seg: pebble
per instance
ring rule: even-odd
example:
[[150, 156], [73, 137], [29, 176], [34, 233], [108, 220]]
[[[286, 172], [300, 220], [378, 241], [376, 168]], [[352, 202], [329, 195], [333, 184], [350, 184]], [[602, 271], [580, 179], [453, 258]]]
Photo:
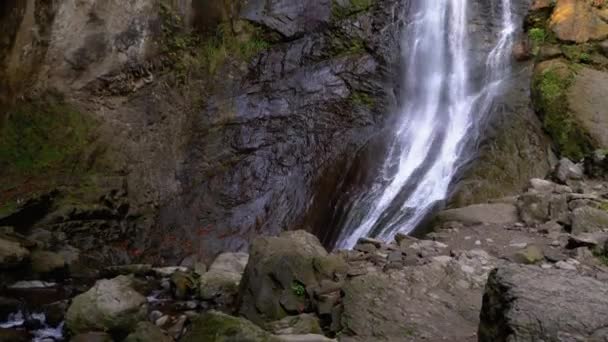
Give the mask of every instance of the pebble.
[[476, 240], [475, 243], [475, 245], [480, 246], [482, 244], [480, 240]]
[[165, 315], [159, 318], [155, 321], [155, 325], [161, 327], [159, 326], [164, 326], [168, 321], [169, 320], [169, 316], [167, 315]]
[[520, 242], [522, 243], [512, 243], [511, 242], [510, 247], [519, 248], [523, 248], [527, 247], [528, 243], [524, 242]]
[[568, 262], [564, 261], [560, 261], [555, 264], [555, 266], [558, 268], [564, 270], [570, 270], [574, 271], [577, 270], [576, 266]]
[[541, 266], [542, 269], [551, 269], [553, 266], [551, 264], [543, 263]]
[[163, 317], [163, 313], [157, 310], [152, 310], [154, 311], [150, 312], [149, 317], [150, 321], [154, 322], [155, 324], [158, 319]]

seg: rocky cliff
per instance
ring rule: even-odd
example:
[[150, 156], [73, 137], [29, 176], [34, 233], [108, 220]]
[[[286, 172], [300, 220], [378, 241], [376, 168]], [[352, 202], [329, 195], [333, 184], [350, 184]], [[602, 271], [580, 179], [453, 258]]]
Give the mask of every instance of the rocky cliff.
[[[71, 243], [105, 261], [129, 260], [142, 254], [157, 259], [178, 259], [193, 253], [206, 260], [220, 251], [244, 249], [251, 238], [260, 233], [270, 234], [304, 225], [305, 212], [328, 196], [327, 188], [337, 182], [341, 169], [361, 146], [382, 128], [393, 100], [391, 71], [396, 69], [401, 6], [396, 2], [337, 1], [311, 1], [300, 4], [226, 1], [213, 5], [184, 1], [143, 1], [130, 2], [66, 1], [50, 3], [36, 1], [3, 3], [2, 23], [10, 33], [1, 49], [2, 63], [3, 116], [0, 149], [2, 172], [0, 225], [15, 225], [22, 234], [38, 228], [66, 233]], [[18, 219], [25, 212], [35, 212], [27, 222]]]

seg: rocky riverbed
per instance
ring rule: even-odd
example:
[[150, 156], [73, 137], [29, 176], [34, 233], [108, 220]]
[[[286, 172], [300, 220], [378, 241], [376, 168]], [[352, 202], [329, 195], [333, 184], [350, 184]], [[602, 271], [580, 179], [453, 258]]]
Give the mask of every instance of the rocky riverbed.
[[[327, 252], [316, 237], [304, 231], [285, 232], [276, 237], [257, 237], [248, 253], [222, 253], [208, 266], [193, 259], [185, 259], [178, 267], [157, 267], [147, 264], [120, 265], [91, 270], [60, 251], [71, 249], [56, 241], [53, 249], [47, 250], [40, 234], [24, 237], [4, 229], [0, 238], [4, 286], [0, 296], [0, 341], [268, 341], [588, 341], [602, 341], [608, 337], [608, 284], [608, 182], [599, 178], [587, 178], [584, 165], [562, 159], [550, 180], [532, 179], [526, 191], [519, 195], [441, 212], [435, 217], [433, 231], [422, 240], [400, 234], [390, 243], [362, 238], [353, 250]], [[598, 170], [605, 165], [604, 160], [589, 160], [586, 170]]]

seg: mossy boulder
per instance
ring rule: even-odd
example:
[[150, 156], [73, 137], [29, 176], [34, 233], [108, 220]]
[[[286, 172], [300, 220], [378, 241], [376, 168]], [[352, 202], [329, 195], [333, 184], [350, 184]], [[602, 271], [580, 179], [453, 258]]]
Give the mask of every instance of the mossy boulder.
[[541, 118], [544, 128], [554, 141], [561, 155], [572, 160], [579, 160], [592, 151], [593, 147], [592, 139], [582, 125], [576, 113], [570, 107], [570, 100], [579, 101], [584, 99], [576, 99], [571, 96], [569, 90], [575, 81], [576, 73], [572, 65], [561, 58], [540, 63], [535, 67], [532, 90], [533, 103]]
[[147, 307], [146, 298], [133, 289], [133, 278], [126, 276], [120, 276], [109, 280], [100, 280], [88, 291], [74, 298], [68, 310], [66, 317], [66, 323], [69, 330], [73, 333], [82, 333], [90, 331], [103, 331], [111, 333], [113, 336], [124, 337], [136, 328], [137, 323], [146, 319]]
[[241, 303], [240, 314], [258, 324], [279, 320], [289, 315], [310, 312], [314, 311], [313, 296], [315, 289], [320, 288], [323, 280], [333, 281], [341, 276], [343, 264], [329, 257], [327, 252], [316, 237], [304, 231], [293, 231], [284, 233], [277, 237], [260, 237], [254, 240], [250, 248], [250, 260], [245, 271], [241, 285], [240, 293]]
[[274, 342], [279, 341], [274, 336], [244, 318], [238, 318], [214, 311], [210, 311], [193, 319], [193, 322], [185, 336], [180, 340], [183, 342], [198, 342], [202, 341], [217, 342], [239, 341], [256, 342]]
[[137, 324], [136, 330], [132, 333], [128, 335], [124, 342], [171, 342], [174, 340], [164, 334], [160, 328], [153, 324], [149, 322], [141, 322]]
[[515, 262], [522, 264], [534, 264], [540, 262], [544, 260], [544, 253], [539, 247], [534, 245], [530, 245], [519, 251], [515, 253], [513, 258]]

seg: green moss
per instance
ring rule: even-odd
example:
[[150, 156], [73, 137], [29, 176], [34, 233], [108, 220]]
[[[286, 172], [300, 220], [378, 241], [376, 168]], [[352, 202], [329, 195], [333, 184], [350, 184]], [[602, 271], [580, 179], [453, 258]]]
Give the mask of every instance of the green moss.
[[528, 36], [531, 41], [536, 44], [540, 45], [544, 43], [546, 38], [546, 32], [544, 29], [540, 28], [533, 28], [528, 32]]
[[575, 63], [581, 63], [588, 64], [592, 62], [591, 54], [593, 51], [593, 46], [586, 44], [580, 45], [564, 45], [561, 47], [562, 51], [566, 57], [570, 60]]
[[545, 42], [547, 35], [545, 30], [541, 28], [533, 28], [528, 31], [528, 36], [531, 46], [531, 50], [533, 55], [537, 55], [539, 52], [541, 47]]
[[263, 342], [276, 340], [271, 335], [247, 320], [230, 316], [217, 312], [211, 311], [193, 319], [189, 330], [181, 340], [185, 342], [212, 341], [256, 341]]
[[594, 256], [597, 258], [599, 262], [606, 266], [608, 266], [608, 251], [600, 247], [597, 247], [592, 251]]
[[374, 99], [367, 93], [359, 91], [352, 91], [351, 95], [350, 96], [350, 101], [353, 105], [357, 106], [361, 106], [372, 107], [375, 103]]
[[358, 55], [364, 53], [366, 50], [366, 44], [364, 40], [360, 38], [356, 37], [350, 37], [340, 33], [336, 31], [331, 37], [329, 44], [329, 49], [328, 53], [331, 57], [335, 57], [351, 55]]
[[25, 177], [48, 172], [57, 168], [66, 169], [78, 167], [79, 156], [85, 146], [89, 141], [93, 121], [62, 100], [50, 95], [39, 100], [22, 103], [9, 110], [4, 122], [0, 127], [0, 168], [3, 174], [17, 174]]
[[228, 59], [247, 61], [271, 45], [264, 32], [259, 28], [245, 21], [231, 22], [225, 22], [219, 25], [213, 33], [202, 35], [196, 32], [186, 32], [180, 16], [173, 11], [172, 6], [166, 3], [161, 3], [161, 8], [163, 40], [161, 49], [177, 79], [184, 84], [192, 77], [200, 77], [215, 73]]
[[352, 15], [368, 9], [373, 5], [373, 0], [350, 0], [345, 4], [340, 4], [338, 1], [334, 0], [332, 2], [332, 15], [334, 19], [340, 20], [348, 17]]
[[555, 67], [550, 67], [534, 77], [534, 94], [535, 106], [541, 113], [544, 128], [549, 134], [557, 145], [562, 156], [568, 157], [573, 160], [579, 160], [592, 150], [588, 137], [573, 118], [568, 109], [567, 96], [566, 92], [572, 82], [574, 74], [571, 69], [566, 72], [557, 70]]

